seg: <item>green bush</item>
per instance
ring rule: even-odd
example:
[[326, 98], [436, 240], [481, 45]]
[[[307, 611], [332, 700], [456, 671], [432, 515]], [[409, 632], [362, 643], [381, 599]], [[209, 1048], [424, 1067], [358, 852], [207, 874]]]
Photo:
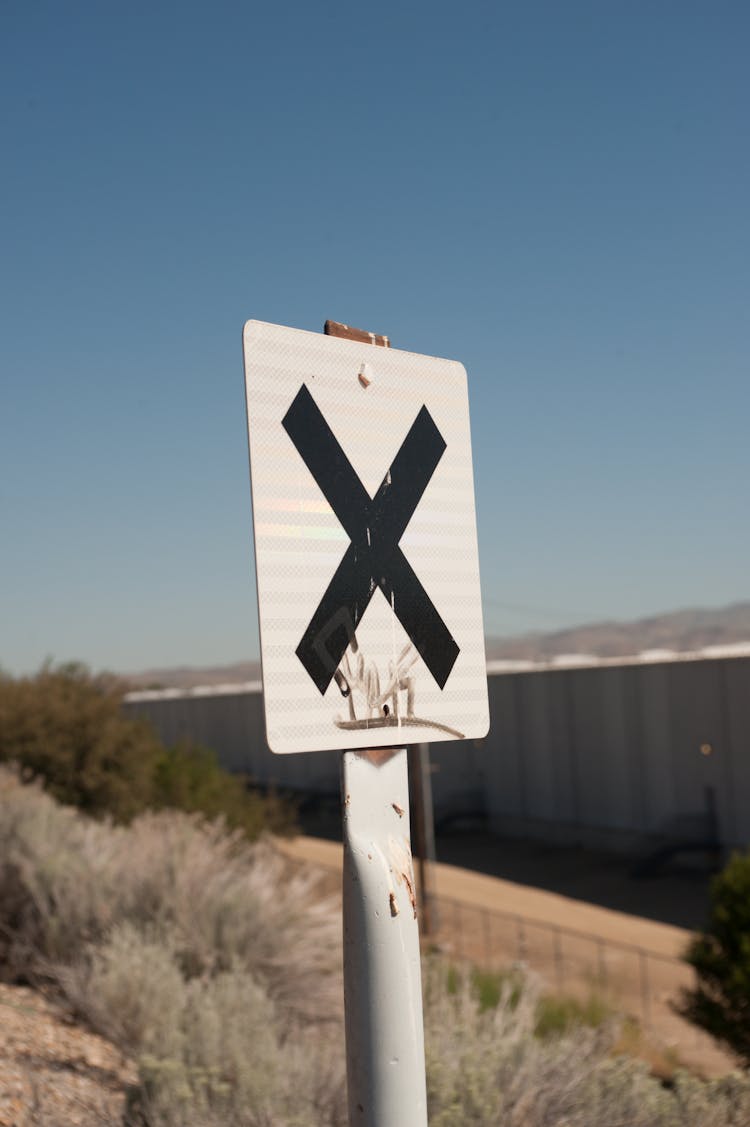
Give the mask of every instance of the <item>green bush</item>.
[[28, 777], [41, 777], [48, 792], [60, 801], [97, 816], [108, 814], [118, 821], [128, 821], [152, 800], [155, 769], [164, 750], [152, 729], [143, 721], [125, 717], [121, 711], [122, 689], [114, 678], [106, 675], [92, 676], [84, 666], [72, 664], [55, 669], [45, 666], [36, 676], [16, 679], [4, 676], [0, 680], [0, 761], [19, 763]]
[[92, 675], [83, 665], [71, 664], [55, 668], [46, 665], [36, 676], [16, 679], [0, 674], [0, 762], [17, 762], [27, 778], [40, 778], [51, 796], [96, 817], [107, 816], [125, 823], [148, 808], [170, 806], [215, 817], [221, 814], [230, 826], [240, 828], [253, 839], [265, 829], [283, 833], [294, 826], [291, 807], [275, 797], [265, 797], [249, 789], [245, 780], [220, 768], [212, 751], [186, 744], [166, 749], [146, 720], [126, 716], [122, 709], [124, 685], [108, 674]]
[[224, 771], [217, 763], [215, 753], [203, 747], [183, 743], [174, 747], [162, 750], [155, 767], [151, 804], [156, 808], [174, 808], [202, 814], [208, 818], [223, 817], [229, 827], [241, 829], [250, 839], [256, 839], [262, 832], [289, 833], [294, 829], [294, 817], [292, 805], [273, 794], [262, 795], [257, 791], [249, 789], [246, 778]]
[[461, 989], [468, 988], [473, 994], [479, 1006], [480, 1012], [496, 1008], [502, 999], [507, 995], [510, 1006], [514, 1007], [520, 998], [524, 983], [524, 975], [516, 969], [490, 970], [474, 967], [468, 970], [449, 963], [446, 967], [445, 988], [448, 994], [457, 995]]
[[575, 1027], [585, 1026], [593, 1029], [612, 1021], [614, 1014], [612, 1008], [598, 995], [592, 992], [584, 1002], [572, 997], [546, 995], [540, 996], [535, 1032], [538, 1037], [548, 1037], [568, 1031]]
[[[518, 1005], [526, 986], [526, 977], [520, 969], [489, 970], [473, 967], [468, 970], [460, 968], [453, 964], [448, 964], [445, 973], [445, 988], [448, 994], [456, 995], [463, 989], [467, 989], [473, 994], [481, 1014], [497, 1008], [502, 1003], [512, 1010]], [[595, 1028], [612, 1022], [614, 1011], [600, 996], [592, 992], [584, 1002], [572, 997], [540, 993], [538, 997], [534, 1032], [537, 1037], [543, 1038], [558, 1035], [576, 1027], [584, 1026]]]
[[684, 991], [678, 1009], [686, 1017], [726, 1044], [746, 1067], [750, 1066], [750, 854], [735, 854], [725, 868], [712, 882], [710, 916], [704, 932], [693, 939], [686, 954], [686, 959], [697, 973], [697, 984], [694, 989]]

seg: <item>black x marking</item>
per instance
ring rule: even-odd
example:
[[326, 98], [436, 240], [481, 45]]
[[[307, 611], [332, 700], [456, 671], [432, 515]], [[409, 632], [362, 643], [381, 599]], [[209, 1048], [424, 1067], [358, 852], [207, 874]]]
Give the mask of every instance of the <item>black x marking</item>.
[[371, 499], [306, 386], [302, 386], [281, 422], [351, 541], [295, 652], [321, 693], [325, 692], [377, 587], [381, 589], [440, 688], [444, 687], [460, 650], [398, 544], [447, 445], [425, 406], [421, 408], [375, 496]]

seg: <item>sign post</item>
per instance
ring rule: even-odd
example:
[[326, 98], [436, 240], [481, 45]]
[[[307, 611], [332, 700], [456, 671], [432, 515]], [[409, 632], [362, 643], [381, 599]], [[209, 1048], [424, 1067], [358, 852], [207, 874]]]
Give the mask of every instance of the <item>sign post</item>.
[[342, 770], [344, 849], [343, 901], [344, 952], [344, 977], [348, 1091], [350, 1124], [366, 1127], [426, 1127], [427, 1117], [419, 937], [416, 898], [410, 844], [408, 775], [406, 749], [344, 752]]
[[474, 505], [466, 373], [459, 363], [390, 350], [387, 339], [327, 321], [326, 336], [250, 321], [243, 332], [266, 733], [271, 750], [278, 753], [342, 748], [344, 970], [350, 1124], [360, 1127], [426, 1127], [427, 1117], [417, 901], [410, 844], [407, 744], [483, 737], [489, 722]]
[[[411, 848], [408, 757], [406, 749], [343, 752], [341, 779], [344, 847], [343, 904], [344, 978], [348, 1092], [350, 1124], [368, 1127], [427, 1127], [427, 1114], [418, 915]], [[325, 334], [351, 338], [351, 328], [327, 320]], [[389, 347], [389, 339], [368, 334], [373, 344]]]

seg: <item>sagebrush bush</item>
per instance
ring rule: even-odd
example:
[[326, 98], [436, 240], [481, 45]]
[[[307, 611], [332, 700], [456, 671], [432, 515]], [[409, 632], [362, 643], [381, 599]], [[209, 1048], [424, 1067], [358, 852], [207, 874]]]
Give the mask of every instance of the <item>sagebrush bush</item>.
[[471, 974], [448, 977], [440, 963], [425, 969], [425, 1031], [430, 1127], [731, 1127], [750, 1125], [750, 1080], [737, 1074], [709, 1083], [679, 1072], [671, 1091], [649, 1074], [644, 1063], [612, 1054], [618, 1028], [612, 1020], [593, 1027], [580, 1025], [555, 1034], [538, 1035], [541, 983], [532, 976], [509, 975], [502, 985], [497, 1006], [483, 1007]]
[[[343, 1127], [347, 1124], [342, 1017], [340, 905], [316, 892], [315, 877], [298, 869], [293, 874], [269, 842], [250, 844], [241, 834], [176, 811], [143, 815], [125, 827], [94, 821], [53, 801], [38, 785], [22, 785], [17, 773], [0, 768], [0, 970], [54, 981], [75, 1010], [137, 1062], [140, 1082], [130, 1095], [127, 1123], [144, 1127]], [[616, 1028], [606, 1020], [596, 1028], [568, 1027], [540, 1036], [539, 983], [515, 972], [492, 981], [494, 995], [483, 979], [430, 960], [425, 967], [425, 1022], [430, 1127], [746, 1127], [750, 1122], [750, 1080], [742, 1073], [708, 1084], [681, 1073], [668, 1091], [637, 1061], [612, 1055]]]
[[316, 897], [316, 878], [308, 869], [291, 872], [280, 854], [266, 840], [250, 844], [239, 831], [229, 832], [221, 821], [210, 823], [199, 816], [170, 811], [143, 814], [126, 827], [92, 820], [56, 803], [37, 786], [23, 786], [15, 773], [0, 768], [0, 955], [9, 972], [57, 973], [54, 968], [76, 965], [85, 943], [94, 949], [120, 924], [128, 924], [155, 941], [173, 943], [187, 977], [216, 973], [241, 965], [263, 982], [282, 1012], [301, 1020], [329, 1020], [339, 1016], [340, 935], [338, 911], [329, 898]]
[[125, 827], [94, 821], [58, 804], [37, 785], [23, 785], [17, 773], [0, 768], [0, 969], [8, 976], [53, 980], [76, 1011], [137, 1061], [143, 1084], [133, 1100], [133, 1117], [154, 1125], [243, 1124], [254, 1127], [282, 1124], [344, 1126], [340, 917], [336, 902], [318, 894], [315, 874], [290, 867], [268, 841], [249, 843], [242, 834], [196, 816], [174, 811], [144, 814]]
[[211, 818], [222, 815], [230, 826], [240, 828], [253, 840], [265, 830], [287, 833], [294, 825], [291, 805], [249, 789], [245, 779], [221, 769], [212, 750], [184, 743], [166, 749], [147, 720], [125, 715], [122, 709], [124, 684], [108, 674], [92, 675], [84, 666], [73, 663], [56, 669], [46, 666], [36, 676], [16, 679], [0, 674], [0, 762], [18, 763], [29, 777], [38, 777], [56, 799], [97, 817], [108, 816], [118, 822], [127, 822], [147, 809], [169, 807], [200, 812]]

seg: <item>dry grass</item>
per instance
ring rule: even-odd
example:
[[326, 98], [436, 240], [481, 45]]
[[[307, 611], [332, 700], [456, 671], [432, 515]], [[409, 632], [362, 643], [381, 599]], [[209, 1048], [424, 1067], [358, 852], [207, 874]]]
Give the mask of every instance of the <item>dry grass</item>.
[[676, 1074], [672, 1087], [666, 1087], [651, 1074], [645, 1063], [614, 1052], [621, 1027], [615, 1018], [594, 1026], [583, 1024], [539, 1037], [540, 981], [529, 975], [520, 987], [517, 975], [505, 978], [497, 1005], [484, 1008], [470, 972], [458, 982], [438, 963], [428, 970], [425, 1009], [430, 1127], [720, 1127], [746, 1127], [750, 1122], [750, 1082], [745, 1075], [735, 1074], [708, 1084], [684, 1072]]
[[[182, 814], [144, 815], [126, 828], [91, 822], [5, 770], [0, 772], [0, 960], [6, 974], [52, 979], [83, 1017], [136, 1061], [140, 1077], [129, 1102], [128, 1123], [162, 1127], [343, 1127], [347, 1124], [341, 1019], [340, 915], [333, 902], [319, 896], [313, 878], [302, 869], [292, 874], [269, 843], [250, 844], [218, 825]], [[425, 1006], [431, 1127], [736, 1127], [750, 1124], [750, 1084], [743, 1074], [708, 1084], [681, 1073], [668, 1089], [640, 1063], [612, 1053], [619, 1030], [607, 1019], [594, 1028], [564, 1023], [540, 1037], [540, 995], [533, 979], [510, 977], [489, 1005], [469, 975], [447, 976], [444, 965], [426, 964]]]
[[82, 947], [93, 952], [123, 924], [176, 951], [184, 975], [190, 978], [241, 967], [260, 981], [282, 1013], [301, 1021], [336, 1020], [340, 1015], [340, 922], [335, 900], [316, 896], [317, 878], [307, 870], [291, 871], [269, 842], [248, 843], [239, 832], [228, 833], [220, 821], [208, 823], [197, 816], [168, 811], [142, 815], [126, 828], [96, 822], [54, 802], [36, 786], [22, 786], [12, 772], [0, 770], [0, 892], [2, 937], [1, 960], [6, 976], [60, 976], [66, 967], [79, 966]]

